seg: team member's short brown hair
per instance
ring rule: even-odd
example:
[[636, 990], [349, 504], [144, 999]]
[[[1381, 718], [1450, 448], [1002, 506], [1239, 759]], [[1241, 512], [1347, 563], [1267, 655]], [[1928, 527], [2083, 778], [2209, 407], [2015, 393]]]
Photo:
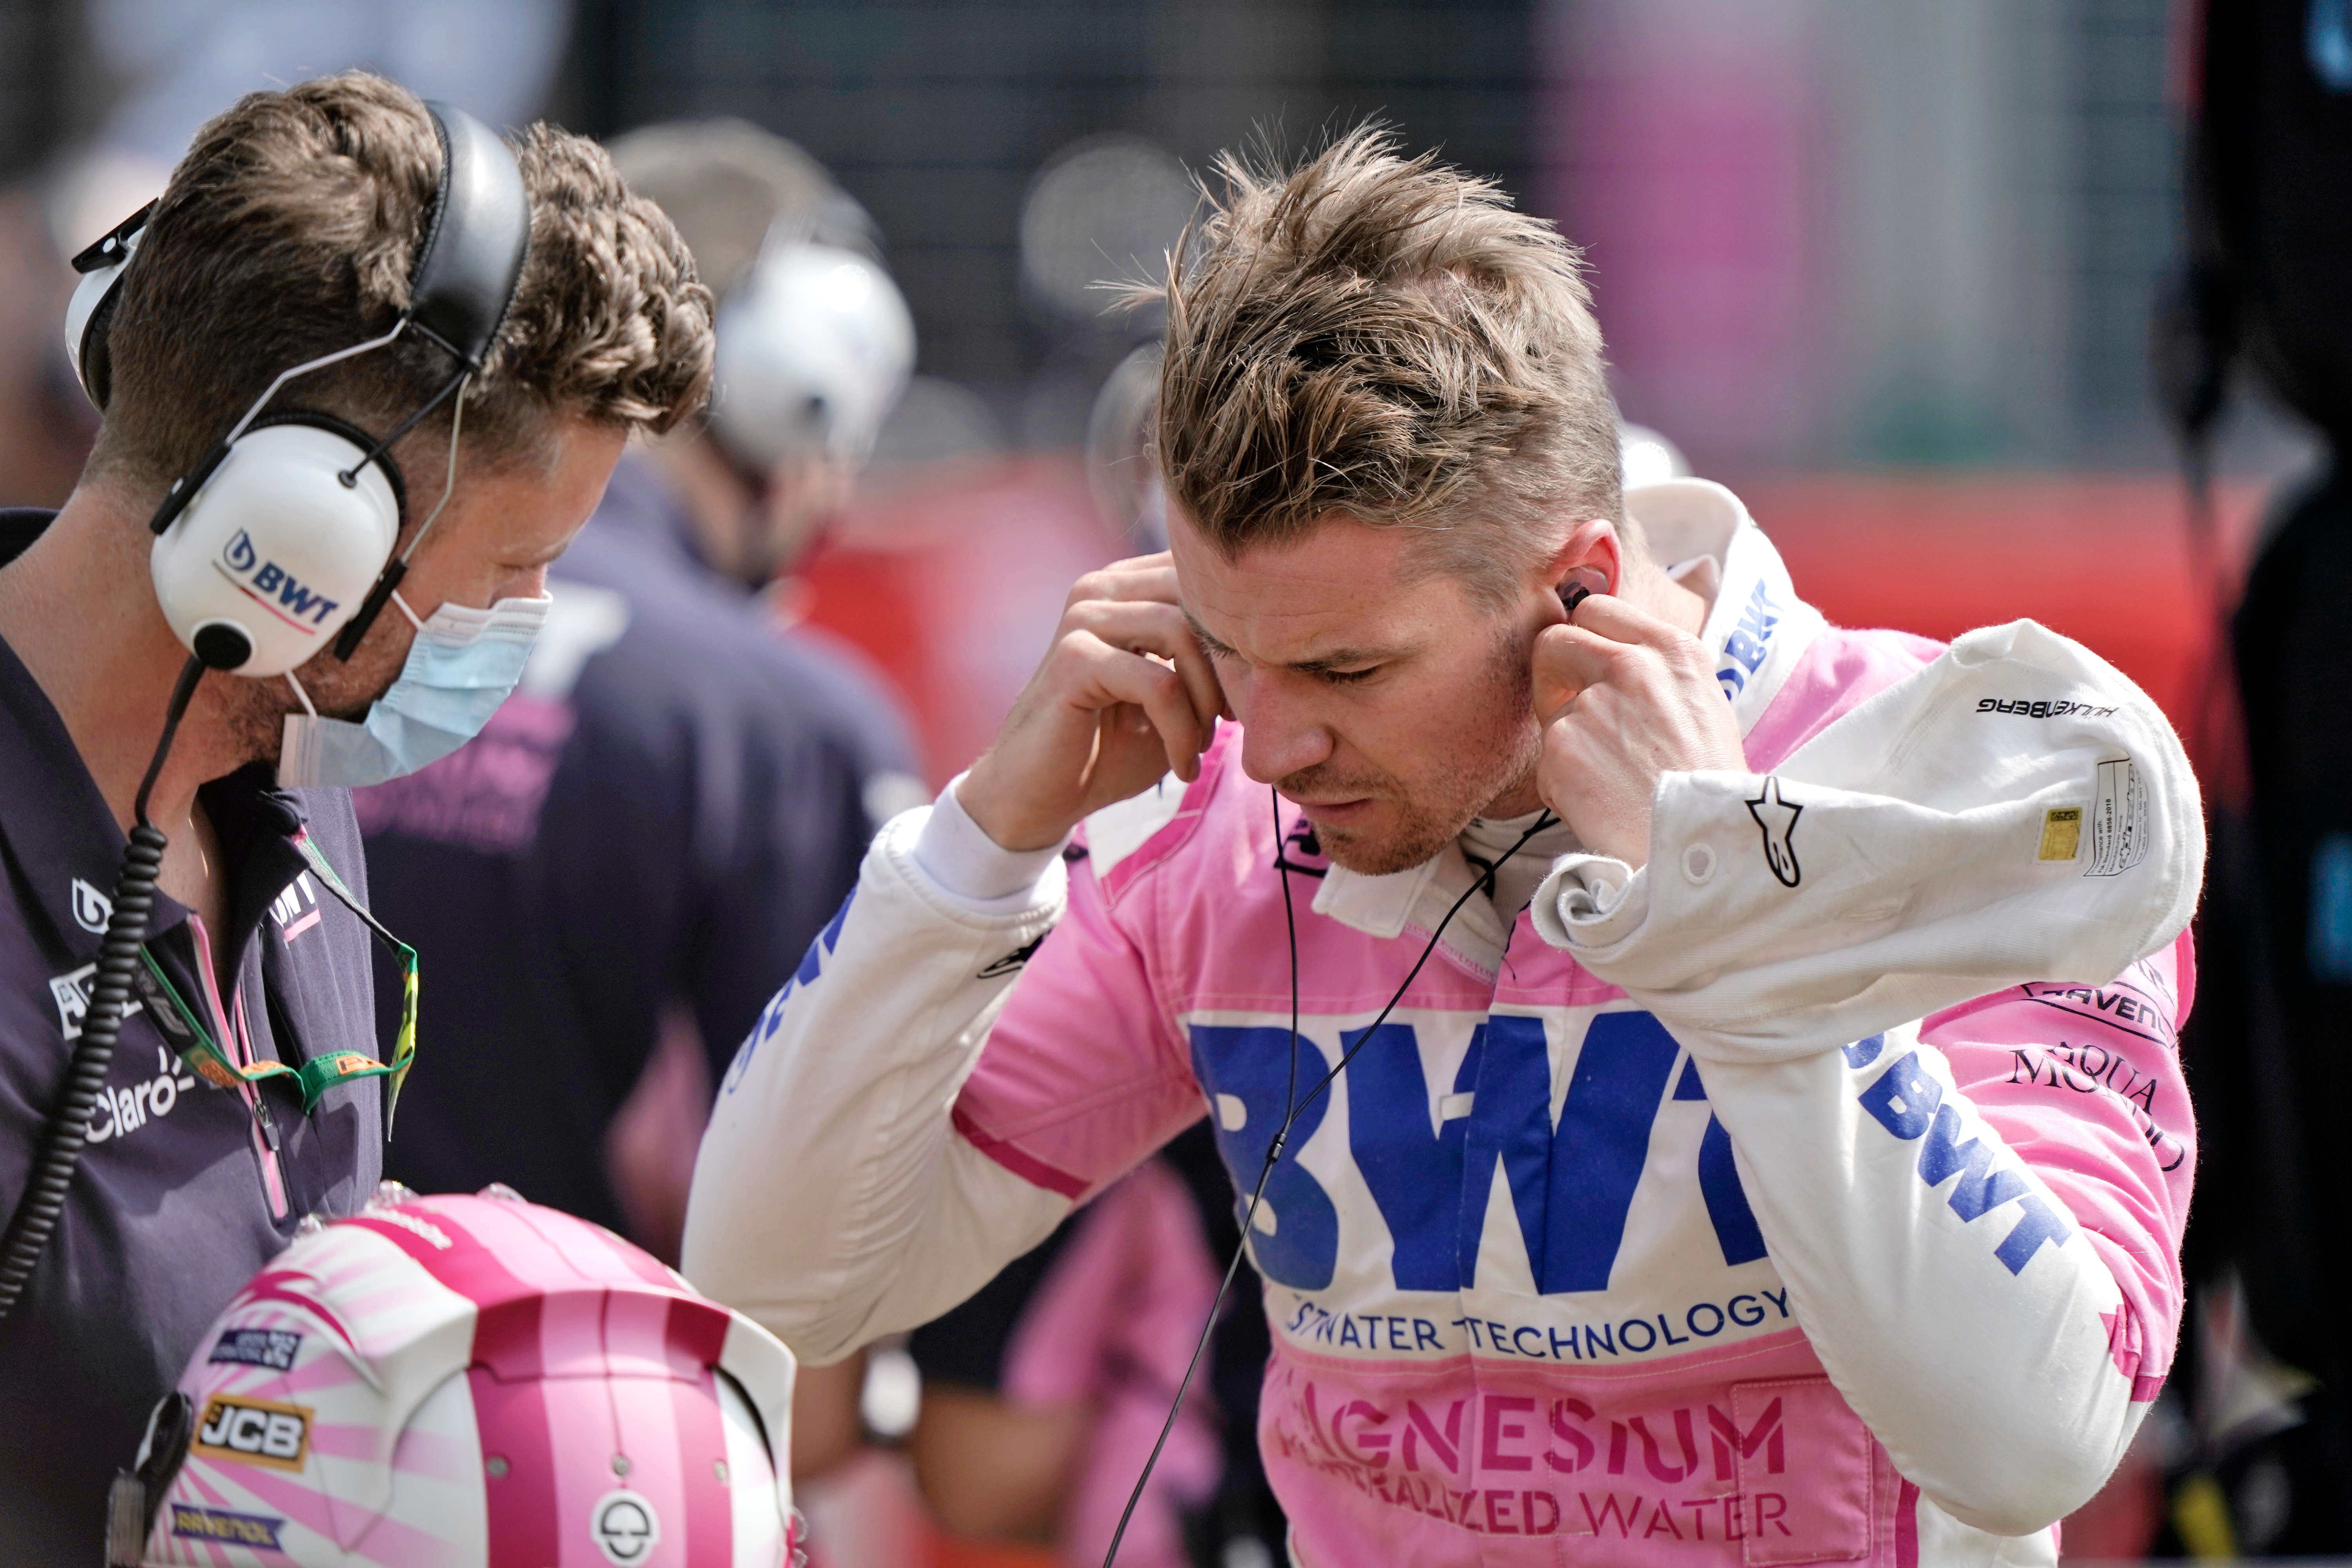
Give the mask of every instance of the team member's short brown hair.
[[1169, 312], [1156, 447], [1171, 498], [1214, 547], [1232, 558], [1255, 544], [1294, 541], [1335, 511], [1370, 524], [1429, 530], [1426, 566], [1459, 576], [1489, 605], [1507, 603], [1522, 571], [1549, 552], [1573, 521], [1599, 517], [1622, 524], [1616, 420], [1578, 253], [1546, 222], [1516, 211], [1494, 184], [1440, 164], [1433, 154], [1402, 158], [1391, 133], [1365, 126], [1288, 172], [1228, 153], [1217, 164], [1223, 186], [1185, 257], [1171, 257], [1164, 292]]
[[[109, 338], [113, 388], [90, 468], [159, 488], [189, 470], [282, 370], [387, 331], [409, 301], [409, 281], [441, 168], [438, 139], [420, 99], [386, 79], [355, 70], [247, 97], [203, 129], [173, 174], [125, 277]], [[538, 454], [552, 420], [565, 416], [659, 432], [699, 410], [707, 399], [712, 354], [711, 300], [674, 227], [653, 202], [630, 195], [595, 142], [539, 124], [512, 141], [532, 210], [529, 255], [514, 303], [467, 399], [463, 418], [468, 460], [497, 465]], [[388, 347], [289, 384], [271, 406], [331, 412], [382, 435], [429, 398], [457, 369], [453, 359], [419, 334], [405, 334]], [[446, 439], [449, 408], [434, 418]]]

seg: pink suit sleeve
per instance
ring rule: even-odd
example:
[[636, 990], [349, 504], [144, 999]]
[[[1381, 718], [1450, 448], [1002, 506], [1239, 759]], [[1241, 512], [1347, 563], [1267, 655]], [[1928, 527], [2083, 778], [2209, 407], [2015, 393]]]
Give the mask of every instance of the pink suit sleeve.
[[2184, 931], [2170, 947], [2134, 965], [2108, 985], [2035, 983], [1990, 995], [1925, 1019], [1921, 1038], [1944, 1051], [1958, 1087], [2021, 1158], [2032, 1165], [2060, 1199], [2118, 1283], [2124, 1305], [2108, 1327], [2110, 1350], [2119, 1373], [2132, 1379], [2134, 1402], [2154, 1399], [2171, 1363], [2183, 1297], [2179, 1254], [2195, 1165], [2196, 1134], [2176, 1043], [2193, 998], [2195, 975], [2190, 936]]
[[1068, 911], [1028, 962], [953, 1110], [954, 1129], [978, 1150], [1031, 1184], [1083, 1203], [1146, 1158], [1204, 1112], [1189, 1057], [1150, 980], [1143, 952], [1119, 916], [1125, 907], [1160, 896], [1161, 878], [1139, 878], [1125, 882], [1118, 911], [1083, 860], [1072, 864]]

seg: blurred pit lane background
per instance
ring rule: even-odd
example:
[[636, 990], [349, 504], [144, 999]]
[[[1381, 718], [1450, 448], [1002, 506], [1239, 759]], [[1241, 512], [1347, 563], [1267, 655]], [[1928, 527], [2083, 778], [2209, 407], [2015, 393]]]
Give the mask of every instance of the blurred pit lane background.
[[[601, 137], [661, 121], [736, 115], [799, 142], [865, 206], [917, 322], [918, 374], [818, 554], [772, 598], [779, 616], [856, 646], [891, 678], [914, 716], [933, 785], [971, 761], [1039, 656], [1073, 577], [1139, 546], [1101, 505], [1087, 447], [1106, 378], [1159, 328], [1151, 311], [1119, 311], [1098, 282], [1152, 272], [1193, 211], [1193, 179], [1222, 147], [1298, 148], [1369, 115], [1498, 183], [1585, 247], [1622, 409], [1740, 493], [1788, 558], [1800, 589], [1834, 621], [1942, 636], [2027, 616], [2084, 640], [2144, 685], [2194, 740], [2218, 622], [2271, 495], [2318, 460], [2309, 435], [2252, 389], [2231, 405], [2216, 447], [2218, 553], [2200, 558], [2150, 374], [2150, 304], [2184, 258], [2179, 118], [2189, 68], [2167, 0], [1129, 0], [1118, 5], [1036, 0], [0, 0], [0, 505], [57, 505], [69, 489], [93, 426], [58, 342], [72, 254], [153, 192], [197, 123], [246, 90], [364, 63], [504, 125], [541, 116]], [[2158, 1501], [2155, 1451], [2067, 1535], [2069, 1550], [2108, 1558], [2187, 1546]], [[889, 1510], [843, 1506], [834, 1522], [840, 1561], [1038, 1562], [1022, 1548], [945, 1547]], [[2262, 1547], [2260, 1498], [2241, 1507], [2237, 1545]]]
[[[1229, 145], [1295, 147], [1368, 115], [1499, 183], [1586, 247], [1622, 409], [1742, 493], [1832, 618], [1942, 635], [2027, 614], [2090, 642], [2184, 715], [2210, 618], [2205, 584], [2192, 583], [2171, 456], [2150, 390], [2147, 321], [2154, 289], [2180, 263], [2179, 56], [2165, 0], [1949, 5], [1916, 0], [1467, 0], [1448, 4], [1157, 0], [1121, 4], [660, 1], [0, 0], [0, 490], [14, 503], [55, 503], [70, 485], [89, 425], [55, 345], [68, 256], [155, 184], [197, 122], [244, 89], [357, 61], [509, 123], [538, 114], [601, 136], [656, 121], [736, 114], [799, 141], [869, 210], [919, 329], [919, 377], [881, 440], [866, 485], [786, 608], [871, 650], [908, 693], [935, 781], [974, 755], [1038, 652], [1070, 576], [1126, 546], [1097, 518], [1080, 456], [1097, 387], [1157, 321], [1117, 309], [1098, 281], [1150, 272], [1192, 210], [1192, 175]], [[2264, 490], [2308, 459], [2290, 420], [2242, 401], [2221, 442], [2224, 531], [2242, 542]]]

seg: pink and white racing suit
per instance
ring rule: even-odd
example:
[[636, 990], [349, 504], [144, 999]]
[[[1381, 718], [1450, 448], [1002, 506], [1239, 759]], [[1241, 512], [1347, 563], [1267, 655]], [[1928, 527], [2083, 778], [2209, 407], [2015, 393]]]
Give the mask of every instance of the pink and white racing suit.
[[[2090, 1496], [2121, 1456], [2170, 1364], [2195, 1139], [2174, 1042], [2193, 980], [2186, 928], [2203, 855], [2196, 785], [2161, 714], [2110, 666], [2029, 622], [1969, 635], [1948, 650], [1902, 633], [1838, 631], [1796, 598], [1777, 555], [1727, 490], [1684, 480], [1629, 495], [1655, 553], [1715, 598], [1704, 632], [1756, 773], [1667, 774], [1656, 798], [1648, 867], [1568, 855], [1513, 925], [1475, 896], [1347, 1072], [1299, 1114], [1250, 1238], [1275, 1334], [1259, 1437], [1302, 1563], [1945, 1564], [2054, 1562], [2054, 1521]], [[1063, 857], [975, 898], [970, 823], [950, 802], [886, 827], [852, 896], [727, 1074], [698, 1163], [686, 1242], [688, 1276], [819, 1363], [951, 1306], [1205, 1109], [1244, 1193], [1293, 1100], [1283, 861], [1297, 899], [1300, 1095], [1378, 1016], [1474, 871], [1457, 850], [1377, 879], [1325, 863], [1297, 814], [1243, 775], [1229, 731], [1189, 788], [1172, 781], [1092, 818]]]

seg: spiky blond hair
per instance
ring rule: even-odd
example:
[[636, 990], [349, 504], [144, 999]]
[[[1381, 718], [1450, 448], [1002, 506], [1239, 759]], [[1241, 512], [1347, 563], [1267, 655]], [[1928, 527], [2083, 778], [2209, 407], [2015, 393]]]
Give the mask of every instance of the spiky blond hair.
[[1614, 412], [1579, 253], [1547, 222], [1517, 211], [1496, 185], [1423, 156], [1402, 157], [1392, 132], [1367, 124], [1293, 168], [1228, 152], [1215, 165], [1222, 187], [1161, 284], [1138, 292], [1166, 300], [1168, 321], [1155, 447], [1171, 498], [1212, 544], [1231, 559], [1255, 544], [1292, 542], [1337, 511], [1373, 526], [1428, 530], [1425, 568], [1455, 574], [1490, 605], [1510, 603], [1522, 573], [1551, 552], [1573, 521], [1596, 516], [1623, 526]]

